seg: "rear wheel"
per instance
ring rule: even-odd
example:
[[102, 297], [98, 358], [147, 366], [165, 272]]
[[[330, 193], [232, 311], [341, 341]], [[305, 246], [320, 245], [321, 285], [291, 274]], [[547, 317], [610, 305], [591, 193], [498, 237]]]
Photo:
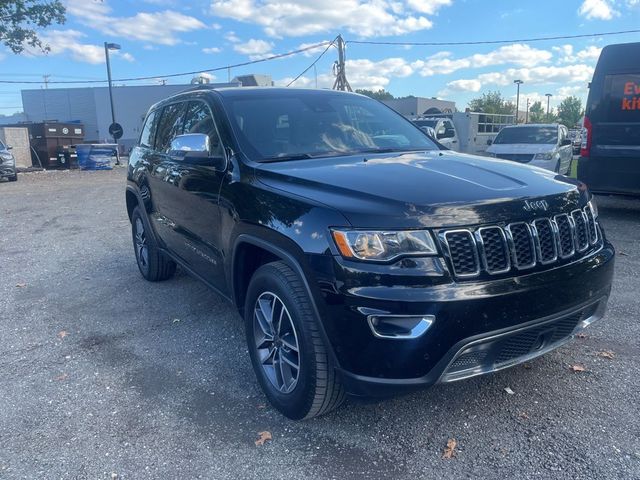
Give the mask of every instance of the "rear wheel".
[[328, 412], [339, 406], [345, 398], [345, 393], [330, 358], [311, 305], [311, 300], [299, 276], [283, 262], [274, 262], [262, 266], [255, 273], [249, 285], [245, 307], [245, 324], [248, 347], [254, 371], [265, 394], [273, 406], [287, 417], [295, 420], [311, 418]]
[[153, 281], [160, 281], [168, 279], [172, 277], [176, 270], [176, 263], [159, 251], [152, 233], [145, 218], [138, 205], [132, 212], [132, 235], [137, 264], [142, 275], [146, 280]]
[[18, 178], [17, 173], [13, 176], [12, 177], [8, 177], [8, 179], [10, 182], [14, 182], [17, 181]]

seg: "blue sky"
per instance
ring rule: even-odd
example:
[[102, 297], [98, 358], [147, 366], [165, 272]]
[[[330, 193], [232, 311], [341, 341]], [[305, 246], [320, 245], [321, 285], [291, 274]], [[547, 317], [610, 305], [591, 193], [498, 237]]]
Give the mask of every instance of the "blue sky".
[[[279, 0], [198, 0], [187, 2], [175, 0], [63, 0], [67, 8], [67, 23], [44, 30], [42, 35], [52, 49], [47, 56], [33, 50], [18, 56], [0, 48], [0, 80], [23, 80], [42, 81], [43, 74], [51, 75], [50, 80], [100, 80], [106, 77], [102, 44], [106, 41], [121, 43], [123, 49], [113, 56], [112, 69], [114, 78], [158, 76], [146, 83], [159, 82], [166, 74], [219, 67], [288, 51], [334, 38], [340, 32], [346, 40], [369, 40], [419, 42], [451, 42], [583, 34], [640, 28], [640, 0], [542, 0], [518, 2], [503, 0], [377, 0], [368, 3], [357, 0], [334, 0], [330, 2]], [[640, 34], [626, 34], [612, 37], [509, 44], [441, 47], [414, 47], [349, 44], [347, 48], [347, 76], [354, 88], [384, 88], [396, 95], [436, 96], [456, 101], [458, 108], [464, 108], [469, 100], [487, 91], [498, 90], [508, 97], [515, 97], [514, 78], [522, 78], [521, 101], [542, 99], [545, 93], [553, 93], [552, 106], [568, 94], [586, 98], [587, 86], [600, 50], [605, 44], [640, 41]], [[246, 73], [268, 73], [279, 84], [286, 84], [303, 70], [321, 53], [321, 49], [290, 57], [232, 70], [231, 76]], [[0, 113], [8, 114], [21, 110], [20, 88], [39, 88], [43, 85], [4, 85], [0, 86]], [[332, 47], [316, 66], [318, 86], [330, 86], [333, 82], [331, 68], [337, 54]], [[315, 86], [316, 78], [312, 68], [295, 86]], [[167, 79], [168, 83], [189, 83], [191, 76]], [[227, 71], [214, 73], [216, 81], [227, 81]]]

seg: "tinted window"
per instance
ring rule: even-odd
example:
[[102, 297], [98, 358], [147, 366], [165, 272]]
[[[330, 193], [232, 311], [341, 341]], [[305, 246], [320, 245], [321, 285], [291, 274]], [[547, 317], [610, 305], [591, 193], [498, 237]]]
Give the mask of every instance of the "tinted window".
[[558, 141], [558, 127], [516, 127], [514, 128], [506, 128], [502, 129], [493, 142], [495, 144], [556, 144]]
[[190, 102], [185, 116], [184, 127], [184, 133], [198, 133], [205, 134], [209, 136], [212, 155], [222, 155], [222, 147], [212, 114], [211, 110], [205, 103], [197, 101], [198, 102]]
[[438, 121], [436, 120], [415, 120], [413, 123], [421, 127], [424, 126], [435, 128], [436, 125]]
[[640, 122], [640, 74], [621, 74], [619, 75], [608, 75], [605, 77], [603, 102], [607, 105], [603, 109], [606, 118], [602, 118], [601, 121], [616, 122]]
[[245, 94], [237, 97], [226, 98], [227, 109], [230, 113], [232, 126], [245, 152], [258, 159], [300, 155], [325, 156], [380, 150], [417, 150], [438, 149], [433, 142], [413, 124], [377, 101], [355, 95], [335, 94], [324, 92], [293, 92], [271, 96]]
[[153, 148], [154, 144], [155, 134], [157, 126], [157, 111], [151, 111], [148, 115], [144, 126], [142, 132], [139, 142], [141, 146], [149, 148]]
[[174, 137], [183, 133], [183, 125], [184, 115], [186, 108], [186, 102], [169, 105], [163, 108], [161, 118], [158, 127], [158, 131], [156, 137], [156, 150], [162, 152], [168, 153], [171, 141]]

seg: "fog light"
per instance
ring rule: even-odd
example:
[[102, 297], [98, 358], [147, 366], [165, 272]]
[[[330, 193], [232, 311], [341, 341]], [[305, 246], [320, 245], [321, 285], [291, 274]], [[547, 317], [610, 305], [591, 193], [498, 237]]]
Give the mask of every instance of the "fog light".
[[435, 316], [431, 315], [406, 316], [400, 315], [371, 315], [367, 317], [369, 325], [374, 335], [379, 338], [390, 339], [414, 339], [420, 337], [428, 330], [435, 320]]

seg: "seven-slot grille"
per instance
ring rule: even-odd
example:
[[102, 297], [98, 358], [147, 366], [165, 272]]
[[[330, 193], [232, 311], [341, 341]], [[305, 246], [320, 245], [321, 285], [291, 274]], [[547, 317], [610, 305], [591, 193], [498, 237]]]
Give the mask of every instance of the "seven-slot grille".
[[598, 242], [598, 227], [591, 210], [588, 206], [583, 209], [577, 209], [568, 214], [560, 214], [550, 218], [538, 218], [529, 223], [523, 222], [515, 222], [504, 227], [498, 226], [484, 226], [475, 230], [461, 229], [445, 231], [441, 233], [454, 273], [457, 277], [476, 277], [483, 271], [493, 275], [507, 272], [514, 268], [521, 271], [539, 265], [547, 265], [555, 262], [559, 259], [567, 259], [586, 250]]

